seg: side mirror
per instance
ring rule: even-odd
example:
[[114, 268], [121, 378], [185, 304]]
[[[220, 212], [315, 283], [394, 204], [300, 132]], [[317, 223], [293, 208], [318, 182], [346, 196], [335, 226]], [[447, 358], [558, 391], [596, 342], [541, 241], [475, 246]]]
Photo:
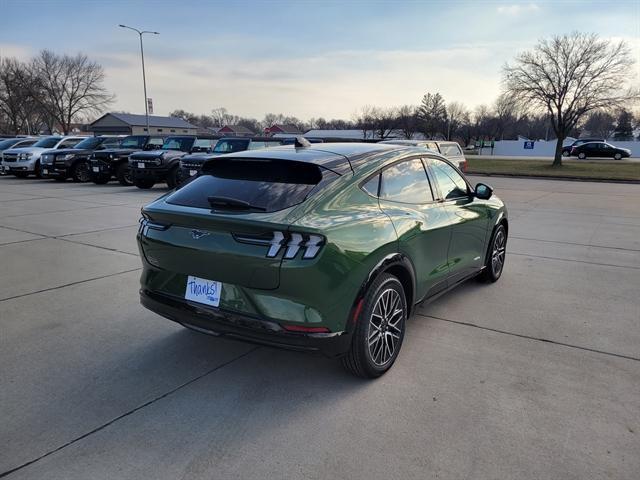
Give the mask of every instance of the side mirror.
[[493, 193], [493, 189], [489, 186], [485, 184], [481, 183], [478, 183], [475, 188], [474, 194], [477, 198], [485, 200], [487, 200], [491, 197]]

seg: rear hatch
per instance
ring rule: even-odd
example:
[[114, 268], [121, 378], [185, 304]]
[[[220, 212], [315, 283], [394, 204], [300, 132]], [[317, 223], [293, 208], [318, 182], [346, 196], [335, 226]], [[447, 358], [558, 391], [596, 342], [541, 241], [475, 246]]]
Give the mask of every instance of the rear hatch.
[[142, 250], [148, 262], [159, 268], [184, 275], [191, 275], [228, 284], [261, 289], [276, 289], [279, 285], [280, 265], [291, 239], [289, 227], [296, 219], [296, 207], [338, 175], [315, 164], [282, 160], [221, 158], [206, 165], [203, 174], [182, 188], [161, 198], [143, 209], [144, 219], [141, 228], [140, 242]]

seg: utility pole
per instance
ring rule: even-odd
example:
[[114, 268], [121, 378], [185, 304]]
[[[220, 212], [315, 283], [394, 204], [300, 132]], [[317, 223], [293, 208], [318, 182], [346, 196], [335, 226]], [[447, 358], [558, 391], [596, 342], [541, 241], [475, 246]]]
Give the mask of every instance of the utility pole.
[[142, 65], [143, 86], [144, 94], [145, 113], [147, 130], [147, 134], [151, 134], [150, 129], [148, 107], [148, 100], [146, 86], [146, 82], [145, 67], [144, 58], [143, 41], [142, 36], [146, 33], [150, 34], [159, 35], [159, 32], [151, 31], [141, 31], [135, 28], [128, 26], [120, 24], [119, 27], [129, 29], [135, 31], [139, 35]]

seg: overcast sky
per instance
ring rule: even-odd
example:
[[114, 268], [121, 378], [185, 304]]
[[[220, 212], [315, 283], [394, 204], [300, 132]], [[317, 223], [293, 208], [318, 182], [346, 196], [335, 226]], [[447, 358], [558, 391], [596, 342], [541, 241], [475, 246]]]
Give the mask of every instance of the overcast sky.
[[500, 67], [520, 51], [532, 47], [539, 38], [579, 30], [628, 41], [637, 60], [633, 75], [640, 85], [640, 0], [524, 2], [503, 1], [304, 1], [159, 1], [139, 2], [112, 0], [72, 2], [0, 0], [0, 55], [26, 58], [44, 48], [70, 54], [82, 51], [105, 66], [106, 86], [118, 97], [113, 108], [138, 113], [144, 110], [138, 37], [134, 32], [116, 27], [121, 23], [161, 33], [157, 36], [144, 36], [148, 94], [154, 100], [155, 114], [166, 114], [177, 108], [204, 114], [216, 107], [225, 107], [233, 114], [262, 118], [266, 112], [281, 113], [300, 117], [350, 118], [357, 108], [368, 103], [383, 106], [418, 103], [425, 92], [440, 92], [447, 101], [460, 101], [471, 107], [493, 101], [500, 90]]

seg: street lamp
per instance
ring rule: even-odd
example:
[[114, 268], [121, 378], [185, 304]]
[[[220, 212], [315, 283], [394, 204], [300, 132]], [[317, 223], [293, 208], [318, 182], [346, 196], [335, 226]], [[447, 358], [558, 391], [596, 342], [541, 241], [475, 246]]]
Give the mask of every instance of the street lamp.
[[146, 87], [146, 83], [145, 68], [144, 59], [143, 42], [142, 37], [145, 33], [157, 35], [159, 34], [159, 32], [151, 31], [141, 31], [135, 28], [128, 26], [120, 24], [119, 27], [129, 29], [134, 31], [139, 34], [141, 53], [142, 65], [143, 83], [144, 93], [145, 113], [147, 129], [147, 134], [151, 134], [150, 130], [148, 108], [148, 103]]

